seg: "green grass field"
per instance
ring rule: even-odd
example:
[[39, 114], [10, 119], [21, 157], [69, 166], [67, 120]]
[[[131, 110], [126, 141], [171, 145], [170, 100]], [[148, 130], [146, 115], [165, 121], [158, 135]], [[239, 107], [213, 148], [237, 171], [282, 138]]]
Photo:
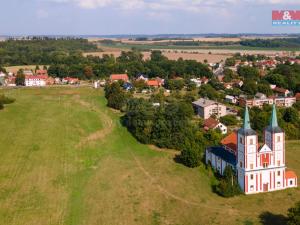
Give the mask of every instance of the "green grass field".
[[[16, 98], [16, 102], [6, 106], [0, 113], [0, 224], [7, 225], [81, 225], [154, 224], [271, 224], [281, 224], [282, 218], [280, 214], [286, 214], [287, 209], [300, 199], [300, 189], [292, 189], [278, 192], [248, 196], [241, 196], [228, 199], [221, 198], [211, 191], [210, 178], [204, 167], [190, 169], [174, 161], [174, 151], [163, 151], [138, 143], [120, 124], [120, 114], [107, 108], [102, 91], [88, 88], [66, 88], [24, 89], [0, 90], [0, 92]], [[294, 169], [300, 176], [300, 141], [288, 142], [287, 151], [288, 167]]]

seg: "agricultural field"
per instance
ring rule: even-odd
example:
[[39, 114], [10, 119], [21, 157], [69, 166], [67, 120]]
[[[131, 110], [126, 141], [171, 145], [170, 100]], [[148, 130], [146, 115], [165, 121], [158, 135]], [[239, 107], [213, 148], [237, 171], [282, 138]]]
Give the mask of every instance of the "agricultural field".
[[[33, 72], [36, 68], [36, 65], [26, 65], [22, 66], [12, 66], [6, 67], [4, 68], [8, 71], [6, 72], [11, 72], [16, 74], [20, 69], [27, 70], [33, 70]], [[43, 65], [39, 65], [39, 66], [42, 70], [43, 66]]]
[[[198, 62], [202, 62], [203, 64], [204, 60], [207, 60], [209, 64], [210, 63], [216, 63], [221, 61], [225, 61], [228, 58], [232, 56], [232, 54], [209, 54], [208, 52], [204, 53], [195, 52], [187, 51], [177, 51], [163, 50], [162, 53], [165, 56], [170, 60], [177, 60], [181, 58], [185, 60], [195, 60]], [[103, 57], [103, 55], [114, 55], [114, 57], [119, 57], [121, 54], [121, 50], [114, 50], [116, 51], [112, 51], [94, 52], [84, 53], [85, 56], [91, 55], [94, 56]], [[146, 51], [148, 52], [143, 51], [145, 52], [140, 52], [144, 55], [144, 59], [146, 60], [150, 59], [151, 53], [152, 52]]]
[[[283, 224], [287, 210], [300, 198], [299, 188], [276, 192], [249, 196], [242, 196], [226, 199], [214, 194], [211, 188], [212, 177], [203, 166], [193, 169], [188, 168], [176, 162], [174, 158], [176, 151], [159, 149], [138, 143], [120, 123], [121, 113], [106, 108], [106, 101], [101, 90], [96, 90], [86, 87], [54, 87], [44, 88], [0, 89], [0, 93], [16, 98], [16, 102], [5, 107], [0, 113], [0, 225], [63, 225], [124, 224], [128, 225], [143, 224]], [[289, 141], [287, 145], [287, 157], [288, 167], [294, 170], [300, 176], [300, 141]]]

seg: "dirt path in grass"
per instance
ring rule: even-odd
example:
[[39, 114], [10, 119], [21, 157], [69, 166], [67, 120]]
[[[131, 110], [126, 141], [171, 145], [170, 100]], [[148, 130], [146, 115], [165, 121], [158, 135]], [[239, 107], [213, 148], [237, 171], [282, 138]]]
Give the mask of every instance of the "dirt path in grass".
[[157, 186], [158, 190], [165, 195], [165, 196], [170, 197], [174, 199], [184, 203], [190, 205], [198, 206], [199, 204], [198, 202], [190, 201], [173, 194], [164, 188], [156, 182], [153, 176], [151, 176], [149, 172], [143, 167], [141, 163], [135, 155], [131, 152], [132, 155], [138, 167], [150, 181], [151, 184]]
[[100, 116], [103, 123], [103, 128], [93, 133], [92, 133], [86, 137], [83, 137], [76, 146], [78, 148], [79, 148], [89, 143], [94, 141], [103, 139], [105, 137], [110, 133], [112, 132], [113, 128], [113, 122], [111, 118], [105, 113], [98, 108], [88, 102], [85, 101], [79, 98], [81, 97], [77, 95], [76, 94], [75, 98], [78, 103], [85, 107], [97, 112]]
[[[153, 185], [157, 187], [158, 191], [164, 195], [165, 196], [174, 199], [183, 203], [187, 205], [203, 208], [214, 209], [212, 210], [220, 211], [220, 210], [224, 211], [224, 207], [213, 206], [203, 205], [204, 204], [199, 202], [188, 200], [172, 193], [171, 192], [160, 185], [158, 183], [154, 177], [144, 168], [142, 164], [139, 160], [134, 154], [132, 151], [131, 154], [132, 155], [137, 166], [149, 180], [151, 185]], [[240, 211], [236, 209], [232, 209], [229, 207], [227, 207], [227, 209], [226, 214], [231, 215], [237, 215], [242, 213]], [[242, 214], [248, 215], [248, 213], [244, 213]]]

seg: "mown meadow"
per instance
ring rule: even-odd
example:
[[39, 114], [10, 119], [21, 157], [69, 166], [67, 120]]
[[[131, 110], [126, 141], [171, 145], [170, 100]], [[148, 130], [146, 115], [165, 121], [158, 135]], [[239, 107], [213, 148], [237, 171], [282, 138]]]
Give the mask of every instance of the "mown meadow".
[[[271, 193], [248, 196], [240, 196], [228, 199], [220, 197], [211, 190], [211, 176], [203, 166], [191, 169], [174, 161], [176, 151], [159, 149], [138, 143], [121, 124], [121, 114], [106, 107], [106, 102], [102, 90], [96, 90], [86, 87], [55, 87], [53, 88], [37, 88], [1, 89], [0, 94], [17, 99], [14, 103], [6, 106], [0, 113], [0, 224], [7, 225], [55, 225], [64, 224], [68, 225], [119, 224], [273, 224], [283, 224], [287, 210], [300, 198], [300, 188]], [[287, 166], [296, 171], [300, 177], [300, 141], [289, 141], [287, 145]]]

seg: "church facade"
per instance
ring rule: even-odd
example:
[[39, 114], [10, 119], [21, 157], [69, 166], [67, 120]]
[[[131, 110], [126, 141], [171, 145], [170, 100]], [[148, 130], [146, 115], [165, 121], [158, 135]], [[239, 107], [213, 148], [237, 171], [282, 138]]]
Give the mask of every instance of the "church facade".
[[245, 194], [252, 194], [280, 190], [292, 187], [297, 187], [297, 175], [292, 171], [286, 170], [285, 145], [285, 135], [283, 130], [278, 125], [275, 105], [273, 105], [272, 113], [269, 126], [264, 129], [264, 143], [260, 145], [258, 141], [258, 137], [255, 131], [251, 128], [248, 108], [246, 107], [244, 118], [243, 127], [226, 139], [226, 141], [222, 142], [223, 146], [206, 148], [206, 163], [209, 164], [221, 174], [223, 174], [224, 170], [227, 165], [231, 166], [236, 172], [237, 178], [239, 185]]

